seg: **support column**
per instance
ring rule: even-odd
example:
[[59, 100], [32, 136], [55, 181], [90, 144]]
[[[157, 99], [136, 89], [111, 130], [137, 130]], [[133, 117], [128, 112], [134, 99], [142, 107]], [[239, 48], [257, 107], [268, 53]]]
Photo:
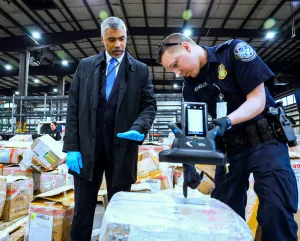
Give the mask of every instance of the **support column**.
[[23, 50], [20, 54], [19, 74], [19, 79], [18, 90], [20, 95], [23, 96], [27, 96], [28, 92], [28, 82], [29, 66], [29, 62], [30, 54], [27, 50]]
[[[65, 78], [62, 74], [61, 76], [57, 76], [57, 90], [58, 88], [57, 95], [60, 96], [64, 96], [65, 88]], [[62, 104], [61, 100], [57, 106], [57, 111], [58, 109], [57, 113], [59, 114], [62, 114], [63, 112], [63, 102]], [[60, 118], [56, 120], [62, 120], [62, 116], [58, 115], [58, 118]]]
[[[30, 53], [26, 50], [22, 50], [20, 54], [19, 73], [19, 80], [18, 87], [19, 95], [22, 96], [27, 96], [28, 94], [28, 83], [29, 67], [29, 63]], [[17, 119], [16, 126], [16, 131], [17, 133], [26, 132], [28, 131], [26, 125], [26, 117], [22, 116], [22, 114], [26, 114], [27, 111], [26, 106], [26, 102], [22, 102], [22, 99], [18, 105], [17, 103], [17, 109], [20, 114], [19, 122]]]
[[65, 77], [63, 76], [57, 76], [57, 88], [58, 90], [57, 95], [60, 96], [64, 96], [65, 88]]
[[298, 75], [297, 74], [296, 79], [294, 83], [294, 90], [295, 98], [299, 114], [299, 119], [300, 117], [300, 75]]

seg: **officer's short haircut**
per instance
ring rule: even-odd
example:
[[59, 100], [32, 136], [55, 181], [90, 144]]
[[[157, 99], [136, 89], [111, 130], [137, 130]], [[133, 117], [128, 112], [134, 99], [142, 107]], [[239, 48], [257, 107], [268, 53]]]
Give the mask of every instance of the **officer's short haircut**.
[[[158, 49], [157, 52], [157, 56], [158, 54], [156, 61], [157, 63], [161, 64], [161, 58], [163, 54], [164, 54], [166, 50], [171, 52], [175, 52], [180, 43], [187, 42], [191, 44], [196, 44], [192, 39], [188, 37], [181, 33], [173, 33], [165, 38], [161, 44], [160, 44]], [[172, 43], [174, 45], [171, 45]], [[168, 45], [169, 43], [170, 45]]]
[[108, 17], [110, 18], [106, 18], [101, 24], [101, 36], [104, 37], [106, 29], [111, 28], [116, 30], [120, 28], [121, 26], [125, 31], [126, 33], [127, 29], [125, 24], [120, 18], [116, 17]]

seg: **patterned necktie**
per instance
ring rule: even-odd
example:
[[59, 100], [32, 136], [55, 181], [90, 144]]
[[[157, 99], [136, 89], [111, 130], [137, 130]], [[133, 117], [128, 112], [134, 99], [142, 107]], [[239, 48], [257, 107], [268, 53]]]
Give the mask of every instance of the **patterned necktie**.
[[108, 75], [106, 79], [106, 100], [108, 100], [110, 94], [113, 87], [114, 82], [116, 77], [116, 71], [115, 64], [117, 61], [117, 59], [113, 58], [112, 57], [108, 66], [107, 72], [107, 76]]

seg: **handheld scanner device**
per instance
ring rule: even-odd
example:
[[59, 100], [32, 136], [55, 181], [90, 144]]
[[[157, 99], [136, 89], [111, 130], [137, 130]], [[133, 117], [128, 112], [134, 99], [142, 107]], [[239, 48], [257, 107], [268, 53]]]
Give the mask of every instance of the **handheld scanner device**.
[[226, 162], [226, 154], [218, 150], [217, 151], [216, 143], [214, 140], [219, 130], [219, 125], [208, 132], [208, 119], [207, 104], [202, 102], [184, 102], [182, 105], [182, 115], [181, 124], [182, 130], [175, 122], [171, 122], [167, 125], [173, 132], [176, 138], [174, 140], [171, 149], [162, 151], [158, 154], [161, 162], [166, 162], [190, 164], [224, 165]]
[[182, 129], [186, 137], [200, 138], [202, 137], [203, 138], [207, 136], [208, 128], [208, 119], [207, 108], [207, 104], [202, 102], [184, 102], [182, 105]]

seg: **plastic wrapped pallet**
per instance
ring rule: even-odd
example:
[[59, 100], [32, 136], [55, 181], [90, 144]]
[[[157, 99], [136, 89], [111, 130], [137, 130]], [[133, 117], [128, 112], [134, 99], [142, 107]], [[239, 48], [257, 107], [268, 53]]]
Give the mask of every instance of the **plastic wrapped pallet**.
[[100, 241], [114, 240], [131, 241], [188, 241], [223, 241], [227, 240], [246, 241], [252, 241], [252, 236], [251, 231], [245, 221], [226, 205], [217, 200], [204, 195], [196, 198], [187, 198], [159, 194], [131, 193], [120, 192], [113, 196], [106, 210], [102, 224], [100, 237]]

